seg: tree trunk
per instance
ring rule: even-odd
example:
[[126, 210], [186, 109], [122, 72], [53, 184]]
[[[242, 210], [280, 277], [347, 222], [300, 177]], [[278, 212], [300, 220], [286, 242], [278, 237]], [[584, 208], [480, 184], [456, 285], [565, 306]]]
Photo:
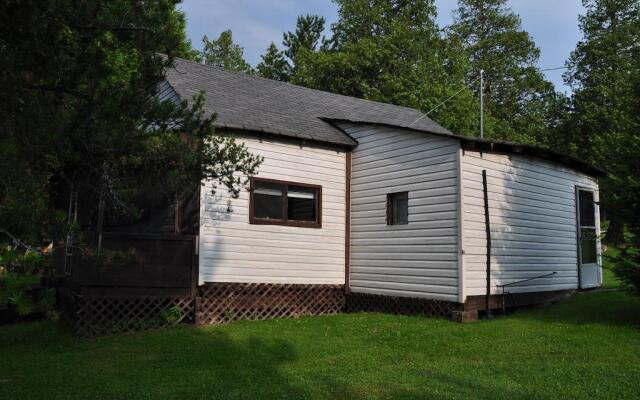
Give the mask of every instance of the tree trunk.
[[618, 245], [624, 243], [624, 225], [618, 216], [611, 215], [610, 223], [605, 236], [602, 241], [610, 245]]

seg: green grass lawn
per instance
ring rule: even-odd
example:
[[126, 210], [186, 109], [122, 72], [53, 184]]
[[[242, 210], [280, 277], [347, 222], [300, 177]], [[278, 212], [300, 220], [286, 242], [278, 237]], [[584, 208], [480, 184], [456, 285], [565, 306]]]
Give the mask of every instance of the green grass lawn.
[[26, 323], [0, 327], [0, 399], [96, 399], [315, 398], [434, 398], [506, 398], [638, 398], [640, 391], [640, 301], [622, 292], [579, 293], [562, 304], [521, 311], [511, 315], [477, 323], [461, 324], [440, 320], [377, 314], [358, 314], [256, 322], [237, 322], [225, 326], [196, 328], [185, 326], [165, 330], [88, 340], [75, 338], [61, 325], [42, 322]]

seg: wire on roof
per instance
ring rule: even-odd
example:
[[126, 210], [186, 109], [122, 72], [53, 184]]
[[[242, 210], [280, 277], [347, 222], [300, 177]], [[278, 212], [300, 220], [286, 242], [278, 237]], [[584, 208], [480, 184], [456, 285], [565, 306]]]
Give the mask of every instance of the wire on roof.
[[555, 67], [542, 69], [538, 69], [538, 71], [549, 71], [556, 70], [567, 69], [570, 67], [566, 66], [562, 66], [558, 67]]
[[[453, 98], [468, 87], [463, 87], [452, 95], [437, 105], [426, 113], [422, 115], [410, 124], [407, 126], [410, 127], [429, 115], [429, 114], [437, 109], [445, 103]], [[536, 69], [541, 72], [546, 71], [568, 69], [568, 66], [560, 66], [558, 67], [554, 67], [542, 69]], [[470, 86], [476, 82], [480, 78], [478, 77], [468, 84]]]
[[[457, 91], [446, 99], [438, 104], [426, 113], [422, 115], [410, 124], [407, 126], [410, 127], [429, 115], [429, 114], [437, 109], [445, 103], [456, 96], [468, 87], [465, 86], [464, 87]], [[479, 78], [480, 77], [476, 77], [473, 81], [469, 83], [469, 86], [476, 82]]]

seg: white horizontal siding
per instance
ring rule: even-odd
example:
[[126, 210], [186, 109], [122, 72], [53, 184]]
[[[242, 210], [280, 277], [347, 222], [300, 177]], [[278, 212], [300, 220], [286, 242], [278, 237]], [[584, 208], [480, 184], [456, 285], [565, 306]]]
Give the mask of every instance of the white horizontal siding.
[[321, 229], [272, 225], [259, 225], [249, 224], [249, 191], [242, 191], [238, 199], [232, 199], [223, 189], [211, 194], [212, 182], [206, 182], [201, 194], [200, 261], [200, 283], [209, 282], [309, 283], [326, 284], [343, 284], [345, 280], [344, 272], [345, 220], [345, 188], [346, 160], [345, 153], [329, 149], [256, 138], [243, 135], [237, 139], [246, 144], [251, 153], [265, 157], [256, 176], [267, 178], [318, 185], [322, 185], [322, 225]]
[[[359, 142], [352, 155], [351, 200], [350, 287], [353, 292], [395, 296], [428, 298], [457, 301], [458, 289], [458, 200], [457, 180], [459, 142], [454, 139], [396, 129], [349, 124], [345, 124], [341, 127]], [[386, 197], [390, 192], [409, 192], [409, 224], [392, 226], [386, 225]]]
[[169, 101], [176, 103], [178, 103], [180, 100], [179, 96], [167, 81], [162, 81], [158, 86], [158, 98], [160, 102]]
[[482, 178], [482, 169], [486, 170], [492, 245], [491, 256], [491, 289], [494, 294], [499, 292], [496, 286], [556, 272], [552, 277], [537, 279], [508, 288], [509, 292], [526, 292], [573, 289], [578, 287], [575, 188], [580, 186], [592, 188], [597, 191], [597, 183], [593, 178], [552, 162], [519, 155], [506, 155], [465, 151], [462, 157], [463, 228], [465, 296], [486, 294], [486, 240]]

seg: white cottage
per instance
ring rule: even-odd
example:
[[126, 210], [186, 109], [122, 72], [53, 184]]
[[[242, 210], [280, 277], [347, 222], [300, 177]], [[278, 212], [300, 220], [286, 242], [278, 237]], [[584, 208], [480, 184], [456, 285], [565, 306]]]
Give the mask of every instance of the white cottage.
[[323, 307], [312, 304], [346, 292], [351, 308], [444, 313], [466, 310], [472, 319], [478, 310], [545, 300], [577, 289], [597, 287], [602, 283], [597, 178], [604, 172], [577, 159], [532, 146], [457, 136], [413, 109], [332, 94], [177, 59], [161, 88], [161, 99], [188, 100], [204, 89], [207, 110], [217, 114], [217, 129], [235, 136], [265, 160], [247, 190], [237, 200], [219, 192], [212, 196], [208, 181], [200, 194], [199, 259], [199, 285], [253, 299], [278, 298], [277, 305]]

